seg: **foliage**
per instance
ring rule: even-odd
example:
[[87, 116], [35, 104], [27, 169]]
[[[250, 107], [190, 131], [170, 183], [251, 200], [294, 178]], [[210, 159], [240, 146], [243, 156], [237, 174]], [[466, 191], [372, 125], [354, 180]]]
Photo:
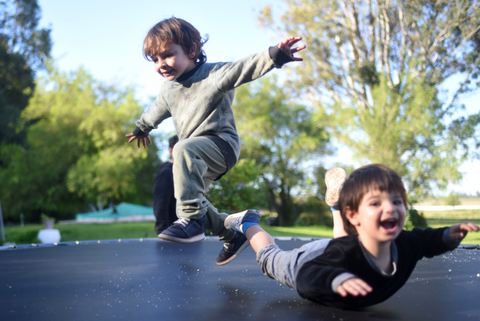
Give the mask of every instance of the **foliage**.
[[[33, 72], [22, 56], [16, 53], [9, 53], [7, 48], [0, 42], [0, 124], [0, 144], [17, 143], [24, 143], [24, 137], [23, 133], [19, 133], [15, 128], [15, 124], [18, 120], [22, 110], [28, 105], [28, 100], [32, 94], [34, 86]], [[2, 165], [1, 158], [0, 159], [0, 165]]]
[[224, 176], [218, 181], [214, 182], [207, 192], [206, 196], [209, 201], [222, 212], [233, 213], [249, 208], [255, 208], [260, 209], [266, 206], [265, 192], [263, 187], [259, 183], [260, 174], [259, 169], [254, 160], [244, 159], [240, 159], [238, 163], [234, 166], [230, 172]]
[[458, 195], [452, 192], [444, 199], [444, 204], [448, 206], [454, 206], [461, 205], [460, 199]]
[[305, 106], [292, 102], [287, 95], [287, 92], [276, 84], [277, 79], [265, 77], [256, 82], [242, 86], [237, 89], [234, 104], [238, 130], [243, 142], [242, 149], [243, 158], [254, 160], [259, 168], [261, 180], [266, 188], [266, 198], [270, 207], [278, 213], [278, 225], [293, 225], [295, 221], [301, 212], [300, 204], [296, 203], [293, 194], [302, 192], [311, 195], [311, 179], [308, 179], [308, 168], [319, 166], [318, 157], [327, 152], [325, 146], [328, 138], [325, 132], [315, 123], [310, 110]]
[[53, 218], [49, 216], [44, 213], [40, 213], [42, 214], [40, 216], [42, 221], [46, 221], [54, 219], [55, 218]]
[[74, 214], [86, 209], [91, 204], [99, 204], [106, 205], [109, 201], [116, 202], [120, 200], [134, 203], [147, 204], [151, 201], [154, 170], [158, 161], [155, 144], [147, 149], [140, 149], [128, 144], [125, 136], [133, 127], [132, 121], [142, 112], [142, 108], [134, 99], [132, 90], [121, 90], [98, 83], [82, 69], [70, 75], [59, 73], [52, 69], [47, 77], [41, 80], [29, 104], [22, 114], [22, 124], [31, 123], [27, 130], [27, 147], [14, 144], [0, 146], [0, 157], [5, 160], [6, 166], [0, 169], [0, 196], [6, 220], [18, 220], [19, 215], [23, 212], [27, 221], [38, 221], [42, 212], [59, 219], [71, 218]]
[[[24, 132], [18, 130], [16, 124], [23, 109], [25, 109], [34, 90], [34, 74], [35, 70], [42, 67], [45, 59], [49, 57], [51, 48], [50, 30], [37, 28], [40, 17], [40, 10], [36, 0], [8, 0], [0, 2], [0, 120], [0, 145], [13, 143], [24, 144], [25, 140]], [[0, 166], [4, 165], [0, 156]]]
[[407, 215], [405, 224], [404, 228], [407, 230], [412, 230], [410, 229], [417, 228], [424, 229], [428, 227], [427, 221], [422, 213], [413, 208], [409, 208], [407, 212]]
[[[480, 119], [480, 113], [465, 116], [461, 98], [478, 88], [480, 84], [477, 80], [480, 72], [480, 8], [478, 0], [444, 1], [420, 1], [414, 0], [394, 1], [312, 0], [285, 0], [286, 10], [279, 21], [275, 20], [272, 8], [267, 5], [259, 18], [264, 25], [278, 26], [279, 31], [289, 34], [302, 35], [308, 49], [301, 52], [305, 62], [298, 65], [293, 83], [299, 96], [306, 97], [317, 110], [316, 119], [319, 125], [329, 130], [342, 143], [350, 147], [361, 162], [374, 162], [383, 163], [393, 168], [403, 177], [409, 191], [417, 198], [424, 196], [435, 184], [442, 189], [449, 182], [457, 182], [461, 177], [458, 168], [471, 151], [472, 142], [479, 144], [477, 132]], [[441, 90], [442, 86], [449, 86], [449, 96]], [[459, 86], [449, 85], [459, 81]]]
[[50, 34], [51, 30], [47, 28], [37, 28], [41, 17], [41, 10], [38, 4], [37, 0], [4, 0], [0, 2], [0, 41], [5, 44], [10, 53], [16, 53], [25, 58], [27, 65], [34, 69], [42, 67], [45, 60], [49, 57], [52, 45]]
[[300, 204], [301, 212], [295, 223], [296, 226], [307, 226], [320, 225], [324, 226], [333, 227], [333, 219], [330, 208], [324, 201], [324, 200], [312, 195], [306, 198], [302, 198], [295, 200]]

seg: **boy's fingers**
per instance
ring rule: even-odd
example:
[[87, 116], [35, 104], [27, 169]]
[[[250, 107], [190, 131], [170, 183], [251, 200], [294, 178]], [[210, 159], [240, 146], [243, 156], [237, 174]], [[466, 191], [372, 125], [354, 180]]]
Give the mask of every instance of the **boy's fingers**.
[[345, 291], [354, 296], [358, 296], [359, 295], [364, 296], [368, 294], [368, 293], [372, 291], [372, 289], [367, 283], [360, 279], [356, 278], [354, 279], [350, 279], [343, 283], [342, 286]]
[[470, 232], [475, 231], [475, 232], [479, 231], [479, 227], [474, 223], [470, 222], [468, 222], [468, 231]]
[[357, 288], [354, 284], [350, 283], [344, 285], [346, 291], [350, 294], [354, 296], [358, 296], [360, 294], [361, 296], [362, 292], [361, 289]]
[[292, 37], [289, 41], [289, 45], [292, 46], [296, 43], [300, 41], [303, 38], [301, 37]]
[[337, 289], [338, 294], [343, 297], [346, 297], [348, 293], [345, 290], [342, 286], [339, 286]]
[[135, 136], [132, 134], [127, 134], [126, 137], [130, 137], [130, 140], [129, 138], [128, 143], [130, 143], [134, 140], [137, 139], [137, 148], [140, 148], [141, 142], [142, 142], [144, 148], [146, 148], [146, 140], [148, 140], [149, 145], [152, 145], [152, 142], [150, 136], [144, 137], [139, 137]]
[[302, 45], [300, 46], [296, 48], [295, 47], [296, 52], [303, 50], [306, 48], [306, 45]]
[[280, 49], [285, 45], [289, 47], [291, 47], [296, 43], [302, 39], [302, 37], [295, 37], [291, 36], [289, 37], [288, 37], [283, 41], [279, 43], [279, 47]]
[[471, 222], [464, 222], [459, 225], [459, 229], [464, 231], [471, 232], [475, 232], [479, 231], [479, 228], [475, 223]]

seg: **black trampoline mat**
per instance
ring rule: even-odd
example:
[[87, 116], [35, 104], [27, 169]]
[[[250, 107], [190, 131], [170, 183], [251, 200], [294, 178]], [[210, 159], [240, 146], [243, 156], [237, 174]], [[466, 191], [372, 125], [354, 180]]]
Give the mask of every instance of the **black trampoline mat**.
[[[326, 307], [301, 299], [295, 291], [262, 275], [255, 259], [255, 252], [249, 247], [237, 259], [222, 267], [216, 265], [215, 260], [223, 244], [215, 239], [211, 239], [193, 244], [180, 244], [153, 239], [114, 241], [71, 243], [33, 248], [19, 248], [0, 251], [0, 320], [173, 320], [209, 320], [213, 321], [254, 320], [389, 320], [480, 320], [480, 250], [476, 249], [458, 249], [435, 258], [421, 261], [404, 287], [387, 301], [360, 311], [347, 311]], [[280, 247], [286, 250], [301, 246], [305, 241], [291, 240], [276, 240]]]

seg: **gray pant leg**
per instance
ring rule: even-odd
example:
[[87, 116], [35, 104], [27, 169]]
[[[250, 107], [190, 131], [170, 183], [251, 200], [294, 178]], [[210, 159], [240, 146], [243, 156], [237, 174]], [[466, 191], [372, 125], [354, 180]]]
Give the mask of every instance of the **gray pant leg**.
[[205, 228], [210, 229], [213, 234], [218, 236], [220, 241], [227, 242], [227, 243], [231, 241], [235, 235], [235, 232], [225, 228], [224, 223], [225, 220], [228, 215], [227, 213], [219, 213], [217, 209], [213, 205], [209, 203], [208, 209], [206, 215]]
[[308, 243], [299, 248], [289, 251], [283, 251], [275, 244], [268, 245], [260, 249], [257, 253], [257, 261], [261, 268], [263, 274], [279, 282], [292, 288], [296, 289], [296, 285], [295, 282], [297, 273], [303, 265], [305, 263], [322, 254], [331, 239], [323, 239]]
[[200, 219], [206, 214], [205, 227], [210, 229], [214, 235], [218, 235], [220, 240], [226, 242], [230, 241], [233, 237], [235, 233], [224, 228], [224, 221], [228, 214], [218, 212], [205, 197], [205, 193], [208, 188], [215, 179], [226, 171], [227, 167], [225, 159], [222, 153], [216, 144], [208, 138], [204, 137], [194, 137], [179, 141], [174, 147], [173, 152], [173, 168], [175, 197], [177, 200], [177, 216], [192, 219]]

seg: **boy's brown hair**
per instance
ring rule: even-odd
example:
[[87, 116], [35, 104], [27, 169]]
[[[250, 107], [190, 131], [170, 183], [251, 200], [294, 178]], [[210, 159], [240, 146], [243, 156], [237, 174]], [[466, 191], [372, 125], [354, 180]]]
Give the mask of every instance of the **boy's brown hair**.
[[348, 207], [352, 212], [357, 212], [364, 195], [370, 191], [375, 190], [398, 193], [401, 197], [406, 208], [407, 205], [407, 200], [406, 191], [400, 177], [396, 172], [384, 165], [378, 164], [371, 164], [359, 168], [352, 172], [351, 174], [344, 184], [339, 197], [339, 210], [340, 210], [345, 230], [348, 234], [357, 235], [356, 229], [347, 218], [345, 209]]
[[179, 140], [179, 139], [177, 135], [175, 135], [169, 138], [169, 148], [172, 148], [172, 150], [174, 146]]
[[182, 19], [171, 17], [171, 18], [162, 20], [150, 29], [144, 40], [143, 50], [143, 54], [146, 59], [150, 61], [155, 57], [167, 47], [173, 44], [179, 44], [183, 49], [184, 53], [188, 55], [193, 50], [195, 50], [195, 55], [194, 60], [196, 64], [200, 64], [205, 63], [207, 59], [206, 55], [202, 49], [202, 47], [208, 39], [202, 39], [198, 30], [193, 25]]

